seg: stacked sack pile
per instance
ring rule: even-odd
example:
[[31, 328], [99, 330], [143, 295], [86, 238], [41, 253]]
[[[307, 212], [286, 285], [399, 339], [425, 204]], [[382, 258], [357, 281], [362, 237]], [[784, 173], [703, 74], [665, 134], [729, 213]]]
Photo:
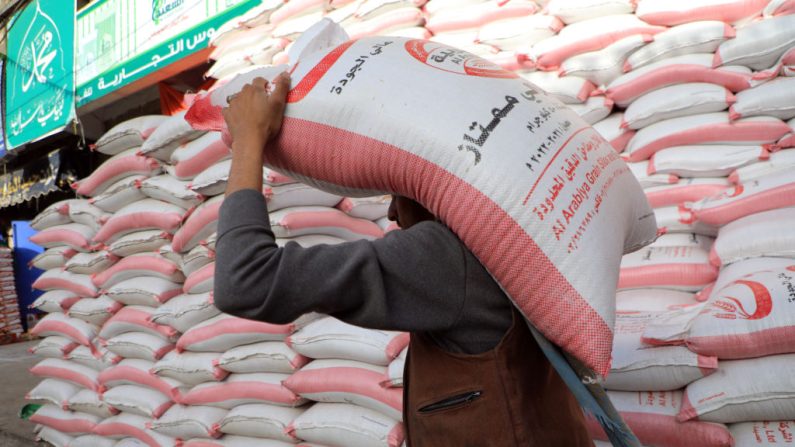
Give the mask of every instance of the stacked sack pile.
[[[30, 371], [43, 379], [26, 397], [46, 403], [32, 416], [39, 438], [59, 447], [143, 445], [156, 446], [288, 446], [306, 440], [329, 446], [397, 446], [402, 443], [400, 367], [387, 368], [400, 360], [408, 341], [408, 334], [361, 329], [321, 315], [307, 315], [292, 324], [276, 325], [242, 319], [221, 313], [213, 304], [214, 247], [216, 228], [231, 161], [220, 134], [195, 131], [179, 116], [145, 116], [122, 123], [109, 130], [96, 144], [96, 151], [112, 156], [90, 176], [74, 185], [78, 193], [89, 198], [57, 202], [38, 215], [32, 225], [40, 231], [32, 240], [47, 249], [32, 264], [45, 271], [33, 286], [45, 292], [32, 306], [49, 314], [32, 331], [44, 339], [31, 351], [45, 358]], [[265, 168], [263, 193], [269, 204], [271, 223], [279, 244], [294, 241], [304, 246], [379, 238], [396, 227], [387, 219], [388, 197], [351, 199], [322, 192]]]
[[[624, 258], [619, 286], [613, 368], [605, 384], [615, 405], [646, 446], [766, 445], [791, 439], [795, 408], [792, 403], [793, 319], [786, 306], [794, 303], [795, 238], [787, 225], [794, 218], [795, 114], [795, 18], [791, 2], [783, 0], [614, 0], [488, 1], [435, 0], [275, 1], [265, 2], [215, 32], [212, 77], [225, 78], [254, 65], [285, 63], [291, 42], [322, 16], [342, 24], [353, 37], [381, 34], [426, 38], [462, 48], [501, 66], [538, 85], [592, 123], [629, 163], [654, 207], [662, 236], [651, 246]], [[37, 306], [52, 313], [37, 333], [48, 336], [37, 351], [52, 357], [33, 370], [47, 379], [30, 394], [54, 403], [37, 413], [41, 437], [58, 445], [114, 445], [107, 439], [131, 436], [155, 446], [183, 439], [187, 445], [268, 445], [305, 440], [324, 445], [400, 445], [399, 390], [406, 335], [363, 330], [326, 317], [308, 316], [286, 327], [249, 322], [221, 314], [211, 303], [214, 234], [229, 164], [229, 153], [218, 135], [195, 133], [179, 115], [166, 119], [142, 118], [116, 127], [97, 143], [100, 151], [116, 155], [79, 186], [78, 192], [93, 199], [70, 201], [41, 213], [48, 226], [69, 232], [48, 249], [48, 270], [39, 286], [49, 291]], [[280, 243], [289, 238], [306, 245], [379, 237], [389, 224], [378, 201], [344, 199], [312, 189], [266, 169], [263, 192], [269, 201], [272, 225]], [[595, 439], [606, 439], [595, 424], [590, 425]]]
[[23, 331], [20, 319], [20, 315], [15, 285], [12, 252], [8, 247], [0, 247], [0, 344], [15, 341]]
[[[361, 36], [362, 11], [407, 11], [420, 7], [424, 21], [394, 22], [394, 26], [379, 29], [379, 34], [422, 38], [422, 26], [430, 40], [460, 48], [514, 72], [553, 95], [589, 122], [621, 153], [644, 188], [657, 216], [661, 236], [652, 246], [624, 257], [617, 299], [617, 329], [612, 371], [605, 384], [617, 407], [645, 445], [676, 446], [737, 445], [762, 445], [791, 440], [793, 384], [781, 364], [793, 365], [792, 322], [785, 305], [795, 301], [790, 280], [794, 264], [793, 236], [786, 230], [795, 200], [795, 149], [795, 54], [795, 17], [792, 2], [783, 0], [635, 1], [624, 0], [476, 1], [432, 0], [425, 3], [364, 0], [360, 2], [331, 2], [301, 9], [267, 2], [247, 15], [227, 24], [216, 36], [215, 67], [207, 74], [222, 79], [252, 65], [284, 63], [293, 35], [281, 34], [283, 21], [308, 26], [323, 15], [341, 24], [354, 38]], [[249, 46], [246, 36], [269, 42], [267, 51]], [[595, 439], [607, 439], [595, 423], [590, 424]], [[758, 282], [744, 278], [749, 273], [763, 275]], [[529, 131], [543, 123], [528, 122]], [[247, 46], [249, 55], [238, 52]]]

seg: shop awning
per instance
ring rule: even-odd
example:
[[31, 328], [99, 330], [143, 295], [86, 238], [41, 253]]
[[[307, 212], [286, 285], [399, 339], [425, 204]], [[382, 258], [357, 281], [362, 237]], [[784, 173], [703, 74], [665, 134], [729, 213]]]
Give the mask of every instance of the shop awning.
[[12, 206], [40, 197], [60, 189], [58, 182], [61, 162], [61, 155], [60, 150], [56, 150], [43, 157], [32, 161], [20, 168], [0, 175], [0, 208]]

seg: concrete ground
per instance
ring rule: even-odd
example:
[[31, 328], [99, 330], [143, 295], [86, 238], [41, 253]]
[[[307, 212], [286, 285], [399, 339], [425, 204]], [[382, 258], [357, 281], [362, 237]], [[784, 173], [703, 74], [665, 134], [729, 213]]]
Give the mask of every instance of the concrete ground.
[[27, 352], [28, 348], [35, 345], [37, 341], [0, 345], [0, 447], [24, 447], [42, 445], [34, 442], [33, 424], [18, 418], [19, 410], [27, 403], [23, 396], [38, 383], [39, 379], [29, 373], [28, 369], [41, 359], [34, 356]]

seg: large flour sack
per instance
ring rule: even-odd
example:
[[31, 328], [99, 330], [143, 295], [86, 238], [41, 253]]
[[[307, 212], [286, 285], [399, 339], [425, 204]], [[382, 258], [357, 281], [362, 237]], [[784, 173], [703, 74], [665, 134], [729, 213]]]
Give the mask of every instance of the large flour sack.
[[[333, 193], [354, 197], [394, 193], [417, 200], [449, 226], [485, 265], [524, 314], [542, 333], [602, 375], [609, 369], [616, 283], [620, 256], [646, 244], [656, 236], [655, 219], [638, 184], [611, 146], [572, 111], [514, 74], [471, 54], [436, 43], [397, 37], [371, 37], [349, 42], [341, 29], [326, 20], [310, 29], [293, 46], [292, 87], [280, 135], [266, 155], [268, 165], [287, 175]], [[196, 100], [185, 118], [197, 129], [225, 130], [221, 112], [227, 97], [258, 76], [272, 79], [286, 67], [259, 67], [241, 75]], [[403, 92], [397, 101], [393, 92]]]

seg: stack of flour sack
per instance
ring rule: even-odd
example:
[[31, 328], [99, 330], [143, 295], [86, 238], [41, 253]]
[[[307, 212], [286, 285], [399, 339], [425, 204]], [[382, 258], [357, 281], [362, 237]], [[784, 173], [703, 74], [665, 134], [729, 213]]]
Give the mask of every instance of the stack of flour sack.
[[[59, 202], [42, 211], [32, 224], [39, 232], [32, 239], [47, 250], [32, 262], [44, 271], [33, 286], [45, 292], [32, 306], [48, 313], [32, 331], [44, 339], [31, 351], [44, 358], [30, 372], [43, 379], [26, 397], [45, 403], [32, 417], [39, 438], [59, 447], [150, 446], [227, 447], [336, 446], [397, 447], [403, 443], [402, 409], [402, 367], [408, 334], [362, 329], [323, 315], [306, 315], [291, 324], [277, 325], [237, 318], [220, 312], [213, 304], [214, 247], [218, 216], [230, 167], [230, 152], [218, 134], [198, 132], [189, 127], [182, 115], [139, 117], [115, 126], [96, 143], [96, 151], [112, 156], [87, 177], [73, 186], [83, 198]], [[268, 202], [272, 228], [280, 244], [294, 241], [303, 246], [380, 238], [395, 225], [386, 219], [388, 198], [347, 199], [322, 192], [265, 168], [262, 192]]]
[[[792, 12], [792, 2], [715, 1], [671, 2], [641, 0], [632, 19], [664, 28], [652, 35], [626, 36], [598, 51], [564, 59], [556, 83], [575, 75], [590, 83], [614, 111], [594, 126], [620, 151], [645, 189], [656, 214], [661, 236], [653, 245], [623, 257], [619, 286], [612, 370], [605, 383], [611, 399], [645, 446], [762, 446], [792, 443], [795, 435], [795, 378], [789, 373], [795, 365], [795, 199], [795, 119], [795, 26], [795, 16], [779, 15]], [[590, 429], [596, 439], [607, 440], [593, 420]]]
[[20, 319], [20, 315], [15, 285], [12, 251], [6, 247], [0, 247], [0, 343], [14, 341], [23, 331]]

